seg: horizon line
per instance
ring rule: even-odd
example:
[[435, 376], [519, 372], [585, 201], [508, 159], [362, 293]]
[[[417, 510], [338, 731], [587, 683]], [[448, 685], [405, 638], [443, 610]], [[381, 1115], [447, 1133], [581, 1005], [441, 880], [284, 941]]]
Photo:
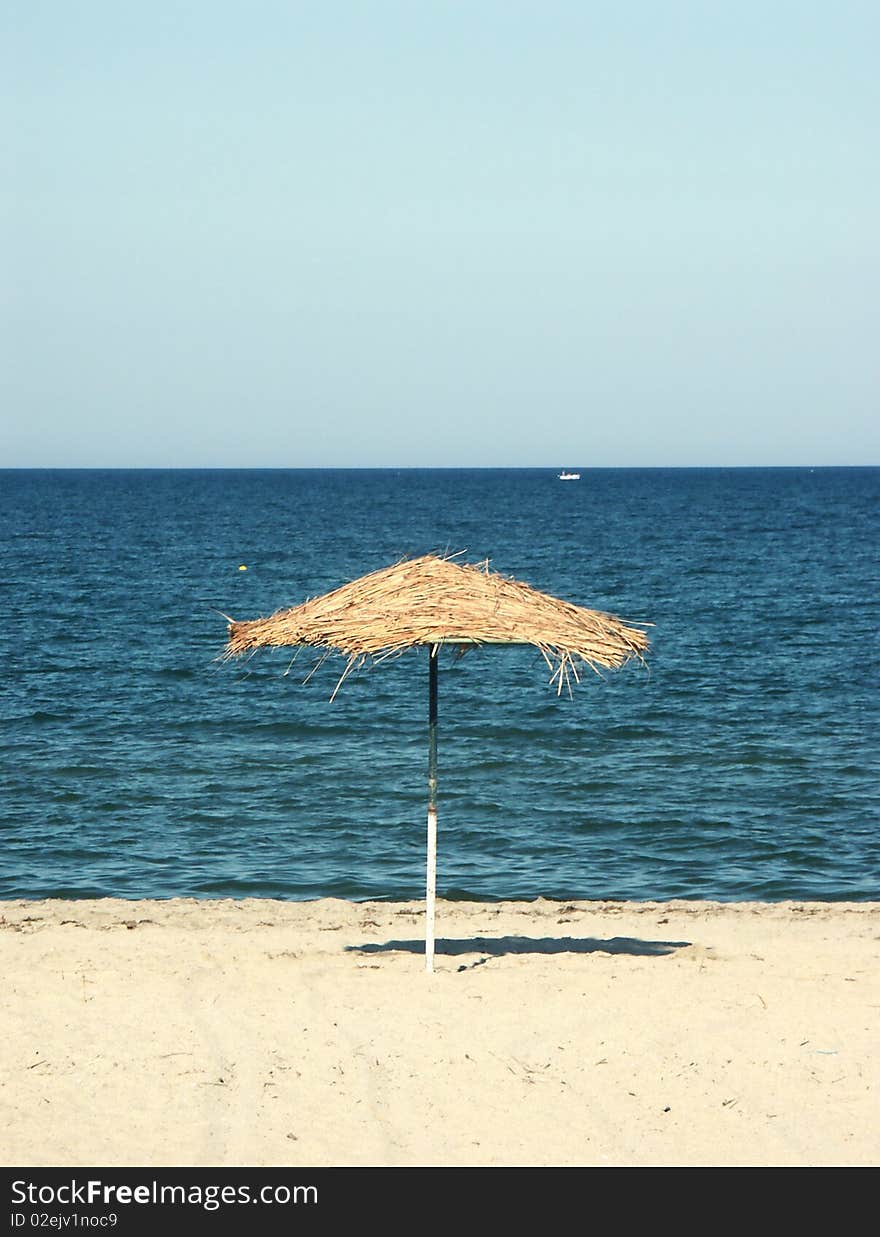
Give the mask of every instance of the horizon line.
[[309, 465], [243, 465], [154, 464], [146, 465], [112, 464], [66, 465], [44, 464], [0, 465], [0, 472], [169, 472], [275, 472], [370, 471], [391, 472], [414, 471], [432, 472], [455, 471], [516, 471], [555, 472], [557, 468], [578, 470], [582, 472], [672, 470], [683, 471], [787, 469], [794, 470], [811, 469], [868, 469], [880, 467], [879, 463], [840, 463], [830, 464], [808, 463], [787, 464], [765, 463], [761, 464], [668, 464], [560, 465], [521, 464], [517, 465], [424, 465], [420, 464], [380, 465], [337, 465], [331, 464]]

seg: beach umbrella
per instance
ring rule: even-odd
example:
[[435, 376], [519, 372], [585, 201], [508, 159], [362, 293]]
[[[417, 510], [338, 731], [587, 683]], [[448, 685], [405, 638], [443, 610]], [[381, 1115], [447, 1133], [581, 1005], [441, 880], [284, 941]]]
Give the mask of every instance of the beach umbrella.
[[448, 558], [429, 555], [402, 561], [268, 617], [229, 623], [225, 658], [250, 653], [262, 647], [307, 646], [348, 658], [331, 700], [349, 673], [368, 662], [379, 662], [419, 645], [428, 648], [428, 705], [429, 739], [426, 888], [426, 971], [433, 971], [436, 876], [437, 796], [438, 653], [442, 646], [531, 645], [539, 650], [550, 672], [550, 682], [559, 694], [580, 678], [580, 669], [618, 668], [634, 658], [643, 660], [649, 644], [645, 632], [609, 614], [584, 608], [538, 591], [528, 585], [489, 570], [488, 562], [467, 565]]

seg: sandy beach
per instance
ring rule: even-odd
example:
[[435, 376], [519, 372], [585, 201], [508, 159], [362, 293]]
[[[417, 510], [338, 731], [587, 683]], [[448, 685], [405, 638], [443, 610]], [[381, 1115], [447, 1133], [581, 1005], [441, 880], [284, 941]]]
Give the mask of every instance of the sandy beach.
[[6, 902], [0, 910], [4, 994], [0, 1040], [0, 1160], [6, 1166], [639, 1165], [867, 1165], [880, 1163], [880, 903], [438, 903], [438, 972], [426, 977], [420, 952], [424, 920], [419, 903], [109, 900]]

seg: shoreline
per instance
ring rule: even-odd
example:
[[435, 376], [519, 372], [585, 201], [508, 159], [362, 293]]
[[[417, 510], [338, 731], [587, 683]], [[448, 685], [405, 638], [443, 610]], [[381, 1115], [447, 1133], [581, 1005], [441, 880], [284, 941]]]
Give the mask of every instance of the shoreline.
[[436, 973], [424, 975], [424, 903], [210, 899], [105, 899], [0, 902], [0, 942], [7, 994], [0, 1017], [0, 1162], [8, 1166], [627, 1165], [866, 1165], [880, 1163], [878, 1016], [880, 1005], [880, 902], [463, 902], [438, 900]]

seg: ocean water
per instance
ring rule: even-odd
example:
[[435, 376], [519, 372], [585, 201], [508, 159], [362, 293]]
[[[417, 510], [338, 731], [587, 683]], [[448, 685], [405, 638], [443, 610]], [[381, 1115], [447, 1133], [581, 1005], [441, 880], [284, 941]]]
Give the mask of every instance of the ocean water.
[[246, 619], [289, 605], [407, 555], [452, 550], [582, 604], [654, 624], [649, 665], [585, 679], [571, 700], [548, 688], [545, 663], [528, 649], [487, 649], [441, 656], [439, 893], [450, 898], [875, 899], [880, 897], [878, 794], [879, 469], [583, 470], [580, 483], [559, 483], [553, 470], [375, 471], [22, 471], [0, 473], [3, 686], [0, 701], [0, 897], [225, 896], [407, 898], [423, 895], [428, 653], [421, 649], [348, 679], [333, 705], [328, 701], [343, 663], [332, 658], [303, 686], [315, 657], [269, 651], [242, 663], [219, 663], [227, 614]]

